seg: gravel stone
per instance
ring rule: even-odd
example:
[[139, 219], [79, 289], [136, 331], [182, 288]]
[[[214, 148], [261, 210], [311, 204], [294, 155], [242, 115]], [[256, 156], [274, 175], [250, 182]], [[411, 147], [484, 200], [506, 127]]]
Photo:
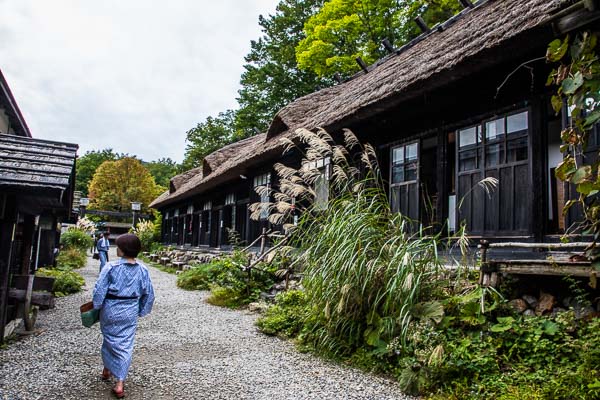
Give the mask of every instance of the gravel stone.
[[[177, 288], [175, 284], [176, 277], [150, 267], [151, 278], [155, 287], [156, 299], [153, 312], [139, 321], [132, 364], [125, 386], [127, 399], [295, 399], [413, 399], [401, 393], [395, 382], [348, 367], [323, 360], [312, 355], [299, 353], [290, 342], [261, 334], [254, 325], [257, 315], [244, 311], [237, 311], [213, 306], [206, 303], [207, 292], [185, 291]], [[35, 334], [23, 336], [0, 351], [0, 399], [110, 399], [113, 382], [103, 382], [100, 378], [102, 363], [100, 352], [102, 337], [98, 324], [88, 329], [81, 325], [78, 307], [85, 301], [89, 301], [98, 272], [99, 262], [89, 257], [87, 266], [79, 271], [86, 278], [86, 286], [83, 292], [56, 300], [56, 309], [39, 312]], [[111, 251], [111, 260], [116, 256], [114, 247]]]

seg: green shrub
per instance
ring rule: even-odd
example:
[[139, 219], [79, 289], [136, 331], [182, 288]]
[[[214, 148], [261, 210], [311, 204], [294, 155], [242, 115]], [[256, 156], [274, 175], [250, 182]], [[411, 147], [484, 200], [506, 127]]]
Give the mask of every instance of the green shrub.
[[307, 299], [305, 293], [299, 290], [291, 290], [277, 295], [275, 299], [275, 304], [268, 308], [264, 315], [257, 320], [256, 324], [263, 333], [270, 335], [277, 335], [289, 338], [297, 337], [304, 325], [305, 318], [309, 311]]
[[257, 270], [252, 271], [250, 275], [240, 268], [246, 264], [247, 256], [241, 252], [235, 252], [230, 256], [217, 258], [209, 263], [198, 265], [189, 270], [182, 273], [178, 276], [177, 283], [178, 287], [189, 290], [206, 290], [211, 289], [212, 294], [208, 301], [218, 305], [223, 305], [234, 308], [246, 305], [259, 299], [260, 293], [269, 289], [274, 284], [273, 274], [277, 268], [275, 265], [260, 263]]
[[60, 242], [64, 247], [66, 249], [70, 248], [74, 248], [78, 249], [84, 253], [93, 246], [93, 240], [88, 234], [81, 230], [76, 228], [70, 227], [66, 232], [62, 233], [60, 238]]
[[68, 248], [68, 247], [61, 250], [56, 260], [58, 267], [65, 268], [70, 268], [74, 269], [81, 268], [85, 266], [87, 261], [87, 257], [85, 253], [80, 250], [81, 249], [70, 247], [72, 248]]
[[223, 271], [223, 262], [219, 261], [214, 261], [212, 262], [195, 266], [190, 269], [179, 274], [177, 278], [177, 286], [186, 290], [210, 290], [210, 284], [217, 281], [217, 277]]
[[158, 242], [153, 242], [150, 246], [149, 252], [152, 253], [156, 253], [164, 249], [165, 247], [165, 246]]
[[[479, 399], [493, 398], [498, 399], [594, 399], [600, 397], [600, 350], [597, 345], [600, 341], [600, 318], [589, 321], [575, 321], [573, 312], [565, 312], [552, 317], [499, 316], [478, 326], [468, 327], [460, 322], [461, 316], [448, 316], [453, 322], [436, 326], [421, 323], [413, 326], [410, 335], [410, 347], [404, 350], [397, 362], [396, 374], [404, 390], [411, 393], [438, 393], [434, 398]], [[440, 358], [433, 359], [436, 353]]]
[[238, 301], [239, 296], [239, 292], [232, 288], [213, 285], [211, 288], [211, 295], [207, 298], [207, 302], [213, 305], [224, 307], [232, 308], [236, 308], [240, 305]]
[[55, 278], [53, 289], [53, 293], [58, 297], [60, 297], [79, 292], [85, 284], [84, 277], [68, 268], [57, 268], [53, 269], [45, 268], [40, 268], [36, 273], [37, 276], [53, 277]]

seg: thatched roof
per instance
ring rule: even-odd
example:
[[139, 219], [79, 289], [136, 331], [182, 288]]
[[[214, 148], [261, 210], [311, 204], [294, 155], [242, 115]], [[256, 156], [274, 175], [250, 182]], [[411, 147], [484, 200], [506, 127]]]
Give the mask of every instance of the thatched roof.
[[184, 172], [184, 173], [177, 175], [170, 179], [170, 185], [169, 192], [173, 192], [180, 188], [186, 182], [194, 176], [198, 174], [202, 174], [202, 167], [196, 167]]
[[74, 167], [78, 145], [43, 140], [20, 136], [0, 134], [0, 188], [27, 189], [56, 189], [65, 190], [69, 188]]
[[[150, 204], [150, 207], [158, 208], [189, 196], [196, 194], [204, 188], [204, 184], [214, 176], [221, 176], [225, 171], [232, 170], [240, 165], [246, 159], [251, 158], [256, 148], [265, 142], [266, 134], [260, 134], [228, 145], [216, 151], [205, 157], [203, 161], [203, 166], [195, 169], [195, 173], [188, 175], [186, 180], [179, 185], [173, 193], [166, 192], [161, 195]], [[174, 177], [181, 181], [181, 176], [187, 174], [185, 173]]]
[[170, 194], [170, 193], [168, 190], [164, 192], [151, 202], [149, 205], [150, 208], [154, 208], [158, 205], [162, 204], [168, 198]]
[[[422, 36], [370, 67], [368, 73], [360, 73], [344, 83], [309, 94], [294, 101], [279, 111], [266, 134], [259, 135], [239, 144], [240, 148], [223, 158], [223, 162], [216, 168], [212, 168], [201, 177], [195, 176], [174, 193], [165, 198], [161, 197], [153, 202], [153, 207], [164, 206], [208, 190], [229, 180], [235, 179], [246, 170], [261, 163], [280, 157], [284, 146], [278, 138], [295, 139], [295, 131], [299, 128], [313, 129], [319, 127], [330, 130], [345, 127], [455, 80], [462, 79], [466, 75], [493, 65], [498, 62], [498, 55], [489, 58], [490, 52], [497, 50], [509, 43], [531, 36], [533, 31], [547, 25], [547, 18], [571, 0], [490, 0], [479, 2], [474, 8], [465, 10], [430, 33]], [[521, 47], [524, 54], [531, 44], [524, 40]], [[518, 52], [512, 52], [504, 57], [519, 57]], [[548, 38], [549, 30], [544, 29], [542, 38]]]

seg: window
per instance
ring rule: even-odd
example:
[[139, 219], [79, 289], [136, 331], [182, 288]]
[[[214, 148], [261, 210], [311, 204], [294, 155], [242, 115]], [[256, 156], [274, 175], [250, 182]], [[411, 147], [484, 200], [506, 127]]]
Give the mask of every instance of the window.
[[317, 160], [308, 162], [304, 166], [304, 168], [317, 170], [319, 175], [316, 177], [313, 188], [315, 192], [314, 207], [318, 210], [326, 210], [328, 205], [329, 197], [330, 162], [331, 163], [330, 157], [326, 157]]
[[478, 125], [464, 129], [458, 131], [458, 144], [459, 152], [458, 156], [459, 160], [459, 171], [466, 171], [478, 169], [480, 167], [481, 153], [480, 145], [482, 140], [481, 136], [482, 132], [481, 126]]
[[226, 195], [225, 200], [224, 202], [225, 206], [231, 206], [231, 215], [230, 213], [231, 220], [230, 224], [232, 229], [235, 230], [236, 216], [235, 195], [234, 193], [230, 193]]
[[193, 205], [189, 205], [187, 208], [187, 214], [193, 214], [194, 210], [194, 206]]
[[528, 160], [528, 114], [526, 110], [518, 113], [490, 120], [481, 125], [472, 126], [458, 131], [459, 144], [458, 149], [459, 172], [481, 169], [483, 159], [485, 168], [492, 168], [502, 165]]
[[417, 220], [419, 216], [418, 193], [418, 183], [419, 176], [418, 172], [419, 152], [419, 142], [414, 142], [391, 148], [390, 189], [391, 207], [393, 212], [398, 212], [413, 220]]
[[203, 207], [203, 211], [210, 211], [212, 208], [212, 202], [210, 201], [208, 201], [204, 203]]
[[418, 155], [418, 144], [416, 143], [400, 146], [392, 148], [392, 184], [416, 181], [417, 179]]
[[255, 192], [258, 187], [263, 187], [267, 190], [261, 190], [259, 194], [262, 205], [261, 209], [260, 218], [262, 220], [267, 220], [269, 215], [268, 204], [270, 201], [269, 191], [270, 187], [270, 173], [267, 173], [254, 177], [254, 186]]

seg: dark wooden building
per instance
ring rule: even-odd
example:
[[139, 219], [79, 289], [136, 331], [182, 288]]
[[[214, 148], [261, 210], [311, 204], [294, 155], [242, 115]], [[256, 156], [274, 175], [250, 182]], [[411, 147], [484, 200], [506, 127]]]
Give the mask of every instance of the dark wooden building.
[[[544, 60], [549, 41], [582, 29], [598, 30], [600, 13], [598, 1], [538, 0], [490, 0], [479, 2], [420, 36], [341, 84], [312, 93], [289, 104], [277, 114], [266, 133], [239, 143], [232, 152], [225, 148], [217, 152], [222, 158], [209, 156], [197, 175], [176, 177], [170, 190], [152, 204], [163, 212], [164, 243], [218, 246], [224, 243], [221, 228], [234, 225], [229, 209], [235, 206], [235, 225], [249, 242], [258, 232], [247, 218], [246, 203], [259, 200], [252, 189], [257, 183], [268, 184], [275, 179], [271, 166], [276, 162], [284, 162], [282, 138], [296, 140], [296, 129], [322, 127], [334, 135], [349, 127], [363, 141], [376, 146], [393, 209], [426, 224], [434, 223], [454, 230], [464, 223], [470, 237], [539, 242], [554, 240], [571, 224], [573, 216], [563, 217], [561, 211], [570, 191], [554, 177], [554, 167], [561, 161], [560, 130], [569, 122], [565, 113], [556, 116], [550, 105], [552, 90], [545, 85], [551, 67]], [[499, 186], [488, 195], [478, 181], [496, 178]], [[598, 152], [595, 143], [587, 152]]]
[[53, 250], [58, 244], [60, 232], [60, 222], [70, 218], [75, 174], [75, 164], [77, 145], [37, 139], [33, 139], [5, 79], [0, 70], [0, 341], [3, 340], [5, 323], [14, 318], [14, 307], [8, 303], [8, 286], [13, 274], [27, 275], [33, 273], [39, 267], [53, 265]]

